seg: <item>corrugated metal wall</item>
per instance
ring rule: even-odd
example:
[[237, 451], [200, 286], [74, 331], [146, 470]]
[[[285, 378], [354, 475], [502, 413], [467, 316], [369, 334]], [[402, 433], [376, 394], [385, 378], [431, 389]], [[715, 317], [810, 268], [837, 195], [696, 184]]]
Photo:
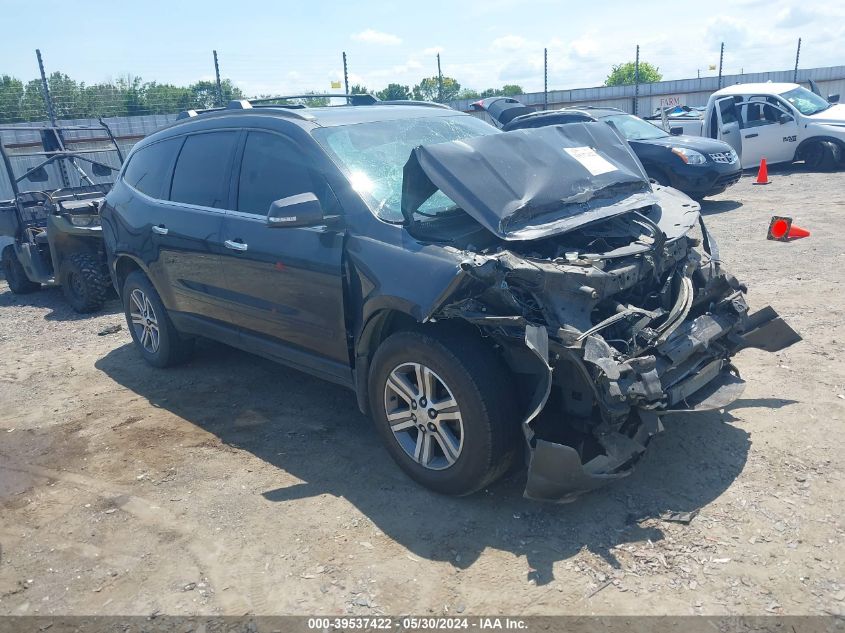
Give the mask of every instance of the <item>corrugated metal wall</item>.
[[[660, 99], [677, 98], [683, 106], [705, 106], [709, 96], [718, 89], [718, 77], [699, 78], [668, 81], [639, 85], [638, 114], [644, 116], [653, 114], [662, 105]], [[557, 109], [564, 106], [587, 105], [615, 107], [633, 113], [635, 86], [615, 86], [551, 91], [547, 94], [549, 109]], [[806, 86], [809, 79], [816, 81], [825, 96], [838, 93], [845, 97], [845, 65], [802, 70], [798, 71], [798, 81]], [[794, 70], [722, 76], [722, 87], [738, 83], [773, 82], [793, 82]], [[543, 109], [543, 92], [536, 92], [514, 97], [527, 105]], [[470, 104], [477, 99], [451, 101], [450, 107], [466, 112], [470, 111]]]

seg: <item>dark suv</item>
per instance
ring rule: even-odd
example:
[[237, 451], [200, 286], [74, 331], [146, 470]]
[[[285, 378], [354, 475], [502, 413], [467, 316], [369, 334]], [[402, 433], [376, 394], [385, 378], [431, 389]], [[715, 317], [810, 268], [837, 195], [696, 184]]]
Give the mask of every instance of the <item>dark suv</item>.
[[715, 244], [700, 221], [697, 205], [679, 192], [652, 186], [627, 144], [603, 122], [502, 132], [479, 119], [434, 105], [380, 102], [358, 98], [359, 105], [307, 108], [237, 101], [222, 109], [189, 116], [135, 145], [105, 203], [102, 220], [111, 272], [124, 303], [128, 327], [141, 354], [153, 366], [164, 367], [185, 359], [195, 337], [207, 337], [265, 356], [355, 390], [361, 411], [371, 413], [392, 457], [413, 479], [441, 493], [468, 494], [490, 483], [524, 452], [529, 459], [528, 497], [563, 500], [627, 474], [665, 414], [724, 405], [740, 393], [742, 382], [728, 359], [744, 346], [778, 350], [799, 339], [770, 307], [749, 317], [741, 285], [722, 271]]

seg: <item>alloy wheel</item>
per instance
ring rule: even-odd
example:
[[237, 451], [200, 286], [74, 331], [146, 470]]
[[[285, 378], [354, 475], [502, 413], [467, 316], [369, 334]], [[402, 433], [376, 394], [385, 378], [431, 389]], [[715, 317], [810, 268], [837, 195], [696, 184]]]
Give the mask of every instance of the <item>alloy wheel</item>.
[[140, 288], [134, 288], [130, 295], [130, 315], [132, 326], [138, 341], [146, 351], [153, 354], [157, 352], [160, 344], [160, 337], [158, 321], [153, 307], [146, 294]]
[[407, 455], [420, 465], [430, 470], [443, 470], [452, 466], [460, 456], [464, 442], [464, 428], [459, 406], [451, 391], [443, 379], [427, 366], [419, 363], [403, 363], [390, 372], [384, 388], [384, 403], [387, 420], [394, 437]]

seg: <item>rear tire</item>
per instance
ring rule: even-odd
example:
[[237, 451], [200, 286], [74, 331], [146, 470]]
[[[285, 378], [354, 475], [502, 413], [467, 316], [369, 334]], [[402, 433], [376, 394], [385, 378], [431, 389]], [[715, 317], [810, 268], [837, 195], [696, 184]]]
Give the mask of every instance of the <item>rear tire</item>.
[[89, 313], [101, 310], [107, 297], [110, 281], [107, 268], [96, 256], [86, 253], [73, 253], [62, 263], [60, 275], [60, 283], [66, 299], [77, 313]]
[[806, 168], [812, 171], [834, 171], [838, 166], [838, 162], [833, 147], [827, 142], [814, 142], [807, 145], [802, 151], [802, 155]]
[[377, 429], [393, 459], [416, 482], [439, 493], [453, 495], [468, 495], [490, 484], [509, 468], [519, 445], [519, 420], [515, 400], [516, 394], [502, 360], [476, 337], [460, 333], [397, 332], [381, 343], [372, 360], [369, 383], [371, 410]]
[[127, 278], [124, 284], [122, 295], [127, 326], [137, 348], [146, 362], [153, 366], [161, 368], [176, 365], [185, 361], [193, 350], [194, 341], [181, 335], [173, 325], [157, 292], [147, 277], [139, 271], [133, 271]]
[[38, 290], [41, 288], [41, 284], [32, 281], [27, 277], [26, 273], [15, 252], [13, 245], [8, 245], [3, 249], [2, 256], [2, 264], [4, 275], [11, 291], [15, 294], [29, 294]]

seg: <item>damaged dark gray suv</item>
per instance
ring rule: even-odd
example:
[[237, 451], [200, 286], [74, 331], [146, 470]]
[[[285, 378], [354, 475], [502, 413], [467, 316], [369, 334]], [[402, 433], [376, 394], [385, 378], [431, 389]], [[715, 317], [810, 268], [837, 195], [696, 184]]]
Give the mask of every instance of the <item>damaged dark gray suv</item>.
[[770, 307], [749, 316], [742, 285], [722, 268], [716, 245], [700, 218], [698, 204], [673, 189], [653, 186], [629, 146], [605, 123], [580, 123], [503, 133], [475, 118], [440, 107], [355, 98], [352, 105], [316, 109], [240, 101], [219, 110], [190, 115], [140, 142], [132, 151], [101, 213], [110, 267], [136, 347], [149, 363], [162, 368], [185, 359], [196, 336], [208, 337], [265, 356], [353, 389], [362, 412], [370, 413], [392, 457], [414, 480], [440, 493], [469, 494], [489, 484], [524, 453], [528, 460], [527, 497], [563, 501], [627, 474], [667, 414], [725, 406], [740, 394], [743, 384], [730, 358], [746, 346], [776, 351], [801, 339]]

